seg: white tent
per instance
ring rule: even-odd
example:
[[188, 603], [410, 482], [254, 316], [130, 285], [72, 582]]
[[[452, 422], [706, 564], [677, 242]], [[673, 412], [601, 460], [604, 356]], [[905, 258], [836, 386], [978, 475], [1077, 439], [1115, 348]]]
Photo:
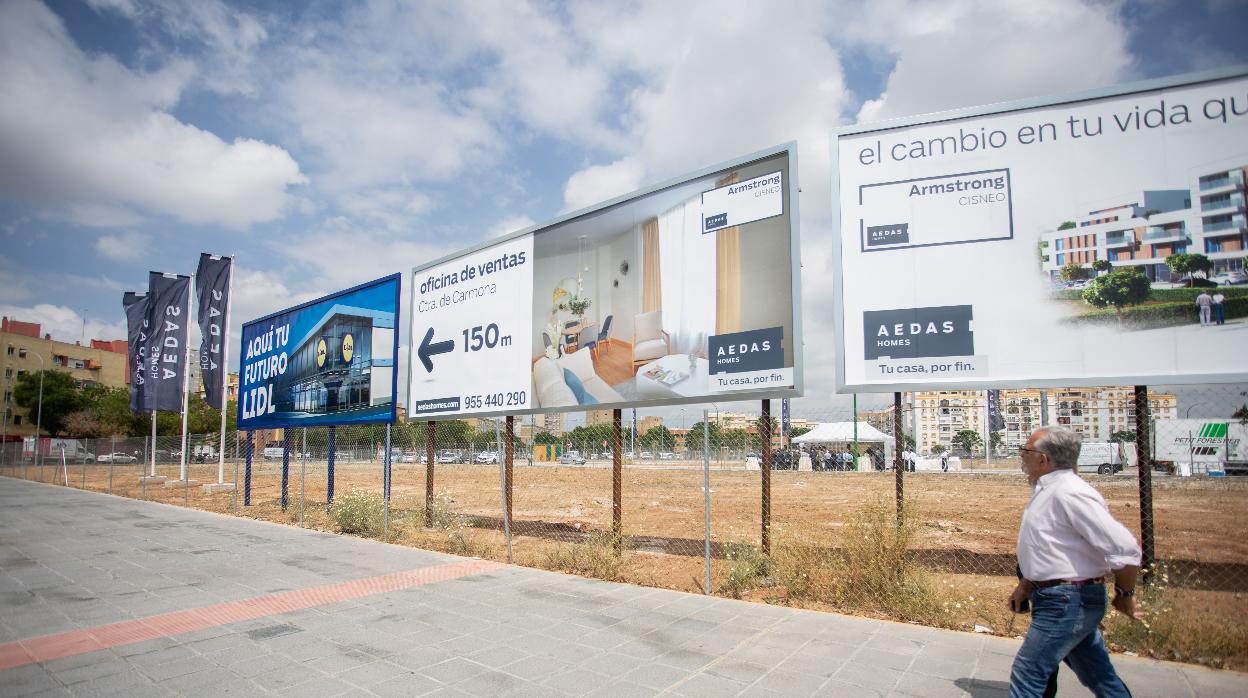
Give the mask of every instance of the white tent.
[[[854, 422], [833, 422], [829, 423], [821, 423], [810, 431], [792, 439], [792, 442], [800, 445], [807, 444], [852, 444], [855, 440]], [[894, 438], [868, 423], [859, 421], [857, 425], [857, 442], [882, 443], [884, 450], [884, 462], [875, 464], [886, 468], [892, 467]]]

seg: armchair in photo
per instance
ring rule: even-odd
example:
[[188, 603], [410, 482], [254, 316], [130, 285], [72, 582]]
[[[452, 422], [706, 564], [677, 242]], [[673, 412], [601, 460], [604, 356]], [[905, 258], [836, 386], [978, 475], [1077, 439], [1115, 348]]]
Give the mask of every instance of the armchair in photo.
[[658, 310], [636, 315], [634, 321], [633, 353], [632, 362], [634, 373], [641, 366], [671, 353], [671, 343], [670, 334], [662, 329], [662, 310]]

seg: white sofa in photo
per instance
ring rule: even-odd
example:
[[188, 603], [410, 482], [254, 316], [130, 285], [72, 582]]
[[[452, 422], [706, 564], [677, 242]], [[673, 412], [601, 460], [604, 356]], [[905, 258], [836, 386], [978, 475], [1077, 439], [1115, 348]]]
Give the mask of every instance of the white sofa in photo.
[[573, 389], [568, 385], [564, 371], [566, 369], [575, 375], [583, 387], [584, 391], [599, 403], [620, 403], [625, 399], [595, 373], [590, 350], [586, 348], [565, 354], [556, 360], [542, 355], [533, 366], [534, 397], [537, 407], [564, 407], [595, 403], [579, 401]]

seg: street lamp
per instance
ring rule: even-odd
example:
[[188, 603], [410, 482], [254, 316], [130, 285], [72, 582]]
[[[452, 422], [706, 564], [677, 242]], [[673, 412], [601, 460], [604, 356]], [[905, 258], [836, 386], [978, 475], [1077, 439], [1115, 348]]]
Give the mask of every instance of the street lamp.
[[1203, 401], [1197, 402], [1192, 404], [1187, 407], [1185, 413], [1185, 418], [1189, 418], [1191, 410], [1197, 406], [1210, 404], [1208, 402]]

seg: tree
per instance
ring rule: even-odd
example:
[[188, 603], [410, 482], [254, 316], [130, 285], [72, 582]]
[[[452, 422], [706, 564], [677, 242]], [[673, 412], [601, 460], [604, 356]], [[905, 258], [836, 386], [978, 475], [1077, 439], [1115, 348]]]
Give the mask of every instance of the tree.
[[1197, 253], [1175, 253], [1166, 258], [1166, 263], [1173, 273], [1177, 274], [1186, 275], [1187, 286], [1192, 286], [1192, 274], [1197, 271], [1206, 273], [1212, 269], [1212, 263], [1207, 256]]
[[[691, 426], [685, 440], [686, 448], [697, 453], [702, 453], [704, 449], [704, 422], [697, 422]], [[709, 440], [710, 450], [713, 452], [719, 448], [722, 443], [722, 437], [718, 424], [711, 422], [709, 425]]]
[[22, 374], [16, 380], [13, 391], [13, 400], [16, 405], [27, 410], [31, 418], [39, 422], [42, 430], [54, 436], [64, 433], [66, 416], [82, 409], [82, 396], [76, 381], [68, 374], [53, 370], [43, 371], [42, 399], [40, 402], [40, 372], [35, 372]]
[[1078, 281], [1088, 279], [1091, 274], [1091, 270], [1071, 261], [1061, 268], [1059, 275], [1062, 280], [1069, 281]]
[[789, 438], [796, 438], [805, 434], [811, 431], [811, 428], [807, 427], [792, 427], [789, 433]]
[[916, 443], [914, 437], [910, 434], [903, 432], [902, 435], [902, 446], [903, 450], [907, 450], [914, 451], [916, 448]]
[[937, 444], [932, 447], [931, 452], [937, 455], [947, 452], [947, 448], [942, 444]]
[[663, 425], [659, 425], [649, 429], [640, 438], [642, 444], [649, 447], [661, 450], [670, 450], [674, 447], [676, 439], [674, 435]]
[[1003, 444], [1003, 431], [990, 431], [990, 448], [995, 451], [999, 449]]
[[1233, 419], [1237, 419], [1241, 422], [1239, 423], [1248, 425], [1248, 402], [1237, 409], [1231, 416]]
[[1113, 270], [1113, 265], [1109, 260], [1103, 259], [1098, 259], [1092, 263], [1091, 267], [1094, 271], [1101, 272], [1109, 272]]
[[1142, 303], [1151, 296], [1151, 284], [1145, 276], [1134, 268], [1128, 268], [1106, 274], [1091, 281], [1081, 294], [1084, 302], [1099, 308], [1112, 307], [1115, 311], [1120, 328], [1123, 326], [1124, 319], [1123, 312], [1124, 308]]
[[1077, 227], [1076, 222], [1067, 220], [1063, 222], [1058, 226], [1057, 230], [1060, 231], [1066, 230], [1073, 229]]
[[541, 445], [557, 445], [561, 443], [560, 437], [545, 431], [535, 433], [533, 440], [534, 444]]
[[982, 446], [982, 438], [976, 430], [970, 429], [962, 429], [955, 434], [951, 440], [954, 446], [961, 448], [965, 453], [970, 454], [976, 449]]
[[1137, 436], [1135, 430], [1120, 430], [1112, 433], [1110, 437], [1111, 441], [1123, 443], [1135, 443]]

